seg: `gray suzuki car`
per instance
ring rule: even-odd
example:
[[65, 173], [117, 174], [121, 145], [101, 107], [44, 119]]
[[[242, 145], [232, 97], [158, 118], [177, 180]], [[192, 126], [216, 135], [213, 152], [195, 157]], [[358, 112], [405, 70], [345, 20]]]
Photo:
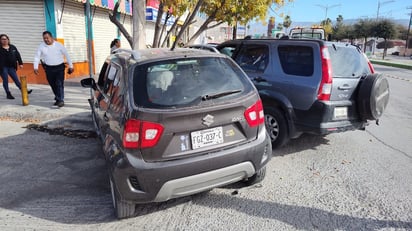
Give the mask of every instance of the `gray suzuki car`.
[[100, 72], [97, 82], [92, 78], [82, 79], [82, 86], [92, 88], [90, 103], [94, 123], [103, 143], [103, 150], [109, 172], [111, 190], [115, 212], [118, 218], [134, 216], [137, 203], [160, 202], [209, 190], [216, 187], [242, 181], [249, 185], [262, 181], [266, 171], [265, 166], [271, 158], [272, 149], [270, 139], [265, 129], [263, 107], [256, 89], [246, 75], [235, 62], [225, 55], [194, 49], [149, 49], [140, 51], [120, 50], [108, 57]]

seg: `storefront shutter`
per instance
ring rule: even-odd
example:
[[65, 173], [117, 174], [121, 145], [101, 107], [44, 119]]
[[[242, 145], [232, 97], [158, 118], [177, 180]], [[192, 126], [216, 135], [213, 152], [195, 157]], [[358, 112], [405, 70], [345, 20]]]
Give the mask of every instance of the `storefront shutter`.
[[1, 24], [0, 29], [0, 33], [9, 35], [10, 43], [16, 46], [22, 57], [24, 63], [32, 63], [34, 58], [35, 53], [39, 45], [42, 41], [42, 33], [45, 29], [44, 2], [42, 1], [29, 1], [21, 0], [17, 1], [13, 0], [0, 0], [0, 20]]
[[86, 29], [85, 22], [84, 7], [82, 3], [67, 1], [65, 1], [63, 11], [62, 21], [63, 27], [63, 32], [64, 44], [73, 62], [82, 62], [87, 61], [87, 50]]

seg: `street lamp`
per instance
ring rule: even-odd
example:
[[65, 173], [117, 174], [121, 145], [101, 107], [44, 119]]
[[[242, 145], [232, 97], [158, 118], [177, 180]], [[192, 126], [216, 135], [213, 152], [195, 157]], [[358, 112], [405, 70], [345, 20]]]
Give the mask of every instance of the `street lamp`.
[[316, 4], [316, 6], [318, 6], [324, 9], [325, 9], [325, 22], [327, 19], [327, 15], [328, 9], [336, 7], [341, 5], [342, 4], [337, 4], [329, 6], [330, 5], [324, 5]]
[[390, 0], [386, 1], [383, 2], [379, 1], [378, 2], [377, 15], [377, 19], [379, 19], [379, 11], [381, 6], [388, 3], [395, 2], [395, 0]]

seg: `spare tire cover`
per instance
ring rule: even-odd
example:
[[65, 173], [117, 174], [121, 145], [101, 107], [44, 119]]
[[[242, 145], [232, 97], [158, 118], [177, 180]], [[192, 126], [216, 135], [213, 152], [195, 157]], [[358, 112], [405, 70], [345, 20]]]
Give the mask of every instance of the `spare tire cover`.
[[389, 99], [389, 84], [387, 78], [382, 74], [370, 74], [361, 82], [359, 90], [358, 99], [358, 108], [360, 116], [363, 120], [376, 120], [380, 118], [384, 111], [388, 103]]

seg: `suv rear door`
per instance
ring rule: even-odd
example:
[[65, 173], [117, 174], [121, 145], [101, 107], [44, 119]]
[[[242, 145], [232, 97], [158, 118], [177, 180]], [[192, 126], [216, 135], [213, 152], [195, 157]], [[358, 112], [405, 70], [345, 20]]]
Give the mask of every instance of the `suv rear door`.
[[[330, 101], [350, 100], [354, 99], [353, 95], [362, 77], [366, 77], [367, 75], [371, 73], [367, 60], [362, 53], [362, 51], [358, 48], [348, 44], [344, 44], [328, 43], [328, 47], [332, 68], [333, 79], [331, 96]], [[342, 65], [346, 63], [351, 65]]]

